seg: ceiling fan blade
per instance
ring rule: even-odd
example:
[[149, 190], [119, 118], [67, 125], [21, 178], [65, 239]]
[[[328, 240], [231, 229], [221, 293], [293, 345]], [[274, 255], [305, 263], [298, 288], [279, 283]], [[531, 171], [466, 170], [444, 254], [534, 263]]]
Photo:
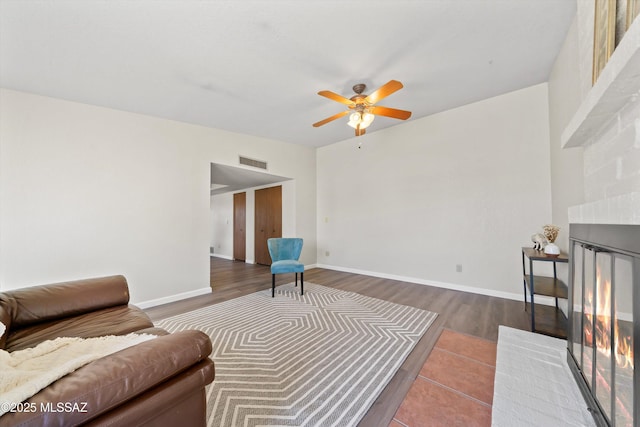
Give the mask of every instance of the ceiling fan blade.
[[368, 111], [373, 114], [383, 116], [404, 120], [410, 118], [412, 113], [410, 111], [402, 110], [380, 106], [373, 106], [368, 108]]
[[370, 104], [374, 104], [402, 88], [404, 87], [400, 81], [392, 80], [387, 83], [376, 90], [365, 98], [365, 102]]
[[313, 124], [313, 127], [318, 127], [349, 114], [350, 111], [343, 111], [341, 112], [336, 114], [330, 117], [318, 122]]
[[353, 101], [340, 95], [330, 91], [321, 91], [317, 94], [349, 106], [351, 106], [355, 104]]

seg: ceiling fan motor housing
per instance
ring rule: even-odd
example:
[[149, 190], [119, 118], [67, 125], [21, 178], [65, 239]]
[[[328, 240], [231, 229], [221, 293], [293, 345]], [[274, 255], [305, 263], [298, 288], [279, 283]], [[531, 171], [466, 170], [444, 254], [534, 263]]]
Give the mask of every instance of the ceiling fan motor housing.
[[353, 86], [353, 90], [357, 94], [349, 99], [355, 103], [355, 105], [349, 106], [349, 108], [361, 112], [364, 110], [366, 102], [366, 97], [363, 93], [366, 88], [366, 85], [362, 83]]
[[362, 83], [361, 83], [353, 86], [353, 91], [357, 94], [359, 95], [363, 93], [366, 88], [366, 85]]

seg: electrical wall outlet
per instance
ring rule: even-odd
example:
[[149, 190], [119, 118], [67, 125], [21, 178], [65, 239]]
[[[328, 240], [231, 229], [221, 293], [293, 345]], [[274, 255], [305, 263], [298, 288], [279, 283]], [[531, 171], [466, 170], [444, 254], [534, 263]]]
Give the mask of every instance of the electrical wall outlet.
[[456, 272], [462, 272], [462, 264], [456, 264]]
[[325, 256], [328, 257], [330, 256], [330, 251], [325, 251]]

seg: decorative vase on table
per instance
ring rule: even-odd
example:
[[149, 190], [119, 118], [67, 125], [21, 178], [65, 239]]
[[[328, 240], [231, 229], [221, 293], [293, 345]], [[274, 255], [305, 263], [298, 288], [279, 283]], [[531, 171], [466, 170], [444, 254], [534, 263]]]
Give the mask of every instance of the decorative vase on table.
[[547, 255], [552, 256], [559, 256], [560, 254], [560, 250], [558, 246], [553, 243], [549, 243], [544, 249], [544, 253]]
[[558, 232], [560, 228], [554, 225], [547, 224], [543, 228], [543, 233], [547, 239], [549, 243], [544, 247], [544, 253], [550, 256], [560, 256], [560, 250], [558, 246], [554, 244], [555, 239], [557, 238]]

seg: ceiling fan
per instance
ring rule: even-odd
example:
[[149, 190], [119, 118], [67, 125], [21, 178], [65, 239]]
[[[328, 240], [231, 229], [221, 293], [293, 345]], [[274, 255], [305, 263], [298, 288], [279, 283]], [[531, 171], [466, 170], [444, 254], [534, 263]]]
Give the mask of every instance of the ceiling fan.
[[350, 114], [348, 125], [355, 128], [355, 135], [360, 136], [365, 134], [365, 129], [373, 122], [375, 115], [384, 116], [404, 120], [408, 119], [411, 115], [410, 111], [396, 109], [374, 105], [379, 101], [397, 91], [403, 87], [402, 83], [396, 80], [392, 80], [387, 83], [368, 95], [362, 94], [367, 86], [361, 83], [353, 86], [353, 89], [356, 94], [349, 99], [333, 92], [329, 91], [321, 91], [317, 94], [346, 105], [348, 109], [323, 120], [313, 124], [314, 127], [318, 127], [342, 117]]

